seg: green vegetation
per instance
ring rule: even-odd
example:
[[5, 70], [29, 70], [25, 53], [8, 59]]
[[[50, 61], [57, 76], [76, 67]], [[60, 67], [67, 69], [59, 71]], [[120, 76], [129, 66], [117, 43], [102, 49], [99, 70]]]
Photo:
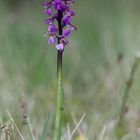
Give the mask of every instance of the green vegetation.
[[[82, 115], [87, 112], [80, 126], [74, 135], [73, 139], [75, 140], [77, 136], [81, 134], [85, 136], [90, 140], [102, 140], [102, 135], [104, 140], [116, 140], [114, 132], [115, 126], [120, 114], [122, 100], [127, 80], [128, 80], [136, 55], [140, 49], [140, 25], [139, 10], [140, 2], [137, 0], [107, 0], [103, 1], [99, 0], [88, 0], [75, 1], [75, 8], [77, 15], [73, 20], [73, 24], [77, 25], [78, 29], [70, 38], [72, 43], [66, 47], [64, 54], [63, 71], [63, 76], [65, 99], [63, 117], [63, 137], [67, 140], [68, 128], [72, 131], [80, 120]], [[11, 140], [18, 140], [21, 138], [15, 127], [11, 122], [7, 110], [9, 111], [16, 125], [26, 140], [32, 140], [32, 133], [37, 139], [44, 140], [46, 136], [45, 128], [47, 132], [47, 140], [52, 140], [54, 125], [54, 118], [56, 83], [56, 59], [57, 53], [56, 49], [48, 45], [47, 40], [43, 35], [44, 31], [48, 28], [43, 23], [45, 16], [42, 11], [41, 1], [17, 4], [17, 8], [7, 5], [4, 0], [0, 2], [0, 89], [0, 120], [4, 126], [5, 123], [7, 128], [9, 128], [11, 135]], [[140, 120], [139, 116], [140, 108], [140, 93], [139, 95], [140, 87], [139, 85], [140, 81], [140, 68], [138, 68], [134, 77], [133, 85], [129, 92], [129, 96], [127, 104], [127, 110], [124, 117], [125, 121], [124, 139], [129, 140], [138, 140], [140, 136]], [[0, 139], [2, 139], [5, 128], [0, 130]], [[29, 121], [32, 127], [32, 132], [31, 130], [28, 124]]]

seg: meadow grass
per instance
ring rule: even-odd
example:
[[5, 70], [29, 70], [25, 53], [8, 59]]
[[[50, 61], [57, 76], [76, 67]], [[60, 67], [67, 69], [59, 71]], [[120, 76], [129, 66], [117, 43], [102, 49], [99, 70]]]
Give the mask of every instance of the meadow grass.
[[[75, 140], [81, 134], [85, 136], [89, 140], [99, 139], [110, 140], [116, 140], [113, 130], [120, 113], [121, 103], [123, 96], [125, 85], [130, 73], [136, 53], [140, 50], [140, 32], [139, 7], [140, 3], [136, 0], [133, 1], [129, 0], [120, 1], [110, 0], [103, 1], [99, 0], [91, 0], [87, 1], [75, 1], [75, 10], [78, 16], [72, 21], [77, 25], [78, 29], [71, 38], [71, 44], [65, 49], [63, 66], [64, 68], [63, 72], [65, 99], [65, 107], [63, 115], [63, 133], [62, 138], [67, 140], [68, 131], [72, 132], [77, 125], [85, 111], [86, 113], [84, 119], [78, 128], [73, 138]], [[9, 7], [1, 1], [0, 16], [0, 120], [9, 127], [10, 119], [6, 111], [8, 109], [20, 131], [26, 140], [33, 137], [29, 130], [28, 121], [26, 117], [30, 117], [30, 122], [34, 136], [38, 140], [45, 140], [41, 137], [44, 133], [43, 127], [47, 132], [47, 140], [52, 140], [54, 125], [54, 111], [56, 84], [56, 50], [47, 44], [47, 39], [42, 35], [47, 28], [43, 23], [45, 17], [42, 12], [41, 2], [32, 2], [19, 5], [17, 9]], [[140, 125], [139, 120], [140, 102], [139, 85], [140, 81], [139, 74], [140, 70], [138, 67], [128, 101], [128, 111], [125, 116], [126, 126], [124, 137], [126, 139], [137, 140], [140, 136]], [[20, 136], [14, 127], [14, 130], [10, 127], [12, 134], [11, 139], [20, 139]], [[1, 140], [3, 134], [1, 129]], [[49, 122], [47, 120], [50, 113]]]

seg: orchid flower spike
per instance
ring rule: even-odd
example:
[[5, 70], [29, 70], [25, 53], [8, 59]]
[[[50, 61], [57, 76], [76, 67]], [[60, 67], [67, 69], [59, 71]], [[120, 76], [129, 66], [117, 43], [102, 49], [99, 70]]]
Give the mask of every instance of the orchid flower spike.
[[[71, 31], [74, 30], [76, 30], [76, 28], [75, 26], [71, 24], [71, 17], [75, 15], [75, 12], [71, 10], [71, 6], [75, 3], [74, 2], [73, 0], [50, 0], [43, 3], [44, 10], [44, 14], [48, 15], [48, 18], [44, 21], [45, 23], [48, 27], [47, 32], [44, 34], [48, 36], [48, 43], [54, 45], [55, 43], [57, 50], [63, 50], [66, 44], [67, 44], [70, 42], [66, 39], [71, 35]], [[54, 21], [61, 22], [62, 33], [59, 32], [59, 25], [54, 24], [57, 23]], [[58, 11], [61, 12], [61, 19], [59, 19]], [[56, 39], [58, 40], [58, 44], [56, 44]]]

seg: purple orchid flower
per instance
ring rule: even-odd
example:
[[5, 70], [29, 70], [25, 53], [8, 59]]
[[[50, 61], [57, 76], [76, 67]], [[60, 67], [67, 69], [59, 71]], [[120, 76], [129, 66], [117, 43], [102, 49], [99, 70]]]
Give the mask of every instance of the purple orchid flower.
[[[45, 19], [44, 23], [48, 25], [48, 29], [46, 33], [49, 37], [48, 39], [48, 43], [53, 45], [54, 43], [55, 45], [55, 40], [58, 39], [58, 44], [56, 46], [57, 50], [63, 50], [65, 45], [69, 42], [67, 39], [68, 36], [70, 36], [72, 30], [76, 30], [76, 28], [75, 26], [71, 24], [71, 17], [75, 15], [74, 11], [71, 10], [71, 6], [75, 3], [74, 2], [73, 0], [49, 0], [43, 3], [43, 7], [45, 8], [44, 13], [48, 15], [50, 17], [47, 19]], [[59, 23], [62, 27], [62, 30], [60, 34], [59, 30], [59, 26], [55, 25], [55, 21], [57, 21], [60, 20]], [[61, 12], [61, 19], [58, 19], [58, 11]], [[64, 33], [63, 31], [64, 28]], [[54, 10], [54, 14], [53, 12]]]

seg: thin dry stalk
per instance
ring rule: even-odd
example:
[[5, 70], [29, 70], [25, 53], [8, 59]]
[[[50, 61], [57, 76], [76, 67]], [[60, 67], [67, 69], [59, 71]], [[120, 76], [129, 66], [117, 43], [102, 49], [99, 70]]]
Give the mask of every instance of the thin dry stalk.
[[86, 113], [84, 113], [81, 118], [79, 122], [78, 122], [76, 126], [73, 130], [70, 136], [70, 138], [71, 140], [73, 136], [83, 121], [85, 117]]
[[4, 129], [3, 128], [5, 127], [1, 119], [0, 120], [0, 126], [1, 124], [0, 128], [2, 129], [2, 140], [6, 140], [5, 133], [4, 134]]
[[69, 140], [71, 140], [71, 133], [69, 123], [67, 125], [67, 136]]
[[107, 125], [105, 125], [102, 130], [100, 135], [99, 140], [103, 140], [104, 138], [107, 127]]
[[117, 131], [116, 136], [120, 139], [118, 140], [122, 140], [123, 129], [123, 125], [124, 117], [126, 110], [126, 105], [129, 97], [129, 93], [132, 86], [133, 85], [134, 77], [135, 74], [137, 69], [138, 69], [140, 58], [140, 57], [136, 57], [136, 58], [132, 67], [130, 75], [127, 82], [126, 83], [126, 87], [124, 93], [124, 95], [121, 106], [121, 110], [119, 119], [116, 130], [117, 130], [116, 133]]
[[13, 118], [8, 110], [7, 109], [7, 113], [11, 121], [15, 127], [20, 136], [22, 140], [25, 140], [22, 134], [18, 128]]
[[34, 135], [33, 131], [29, 117], [27, 117], [27, 120], [29, 127], [32, 139], [32, 140], [36, 140]]

